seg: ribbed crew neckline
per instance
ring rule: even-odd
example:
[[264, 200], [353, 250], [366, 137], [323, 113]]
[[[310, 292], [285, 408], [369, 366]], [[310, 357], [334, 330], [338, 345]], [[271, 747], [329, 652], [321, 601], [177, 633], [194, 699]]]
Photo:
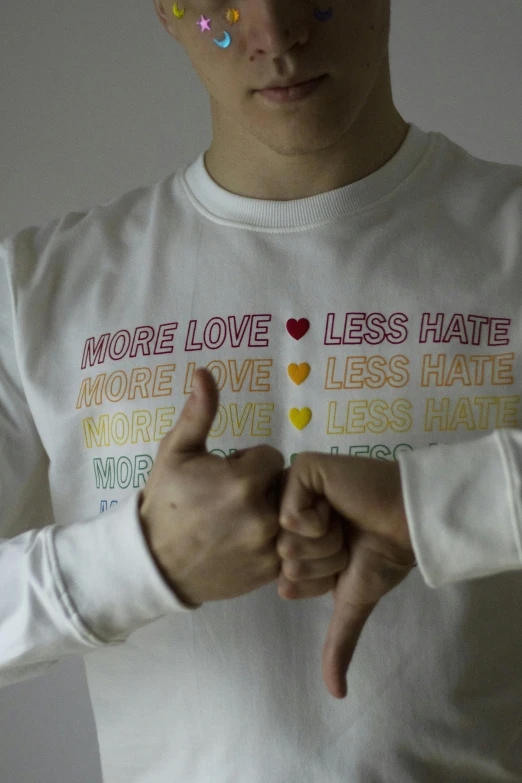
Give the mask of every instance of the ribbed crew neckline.
[[409, 131], [400, 148], [386, 164], [368, 176], [352, 184], [310, 197], [287, 201], [264, 200], [240, 196], [225, 190], [213, 180], [206, 169], [203, 152], [181, 172], [181, 181], [187, 196], [198, 210], [209, 218], [221, 223], [232, 223], [238, 226], [284, 229], [318, 224], [342, 215], [349, 215], [376, 202], [389, 194], [406, 180], [413, 171], [427, 160], [442, 135], [435, 132], [425, 132], [413, 123], [409, 123]]

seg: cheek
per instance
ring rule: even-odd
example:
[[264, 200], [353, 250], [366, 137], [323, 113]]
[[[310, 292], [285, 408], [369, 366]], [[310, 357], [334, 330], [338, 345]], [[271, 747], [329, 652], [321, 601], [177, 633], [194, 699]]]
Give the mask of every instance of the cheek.
[[231, 6], [223, 7], [227, 10], [217, 11], [213, 13], [210, 8], [197, 10], [193, 8], [185, 10], [185, 15], [177, 21], [183, 25], [183, 37], [187, 50], [199, 53], [207, 52], [222, 53], [230, 49], [239, 37], [239, 12]]
[[[233, 46], [239, 54], [245, 48], [242, 42], [239, 26], [241, 22], [241, 10], [229, 5], [224, 4], [219, 0], [195, 0], [185, 10], [183, 16], [177, 21], [186, 25], [187, 35], [191, 43], [190, 49], [194, 49], [198, 53], [211, 51], [220, 54], [229, 51]], [[310, 11], [319, 23], [331, 22], [333, 17], [333, 7], [330, 0], [303, 0], [310, 5]], [[174, 7], [180, 13], [183, 6], [175, 3]]]
[[237, 65], [234, 55], [238, 55], [233, 43], [226, 49], [220, 48], [214, 43], [213, 38], [200, 37], [190, 42], [190, 47], [186, 50], [193, 67], [210, 96], [220, 101], [230, 92], [229, 86], [237, 81]]

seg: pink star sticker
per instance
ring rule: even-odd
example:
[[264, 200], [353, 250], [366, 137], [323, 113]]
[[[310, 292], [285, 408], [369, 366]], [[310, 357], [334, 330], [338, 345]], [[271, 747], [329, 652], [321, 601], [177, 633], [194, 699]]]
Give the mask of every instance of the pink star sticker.
[[202, 32], [206, 30], [210, 31], [210, 27], [209, 25], [210, 19], [208, 19], [203, 16], [202, 16], [200, 21], [196, 23], [199, 25]]

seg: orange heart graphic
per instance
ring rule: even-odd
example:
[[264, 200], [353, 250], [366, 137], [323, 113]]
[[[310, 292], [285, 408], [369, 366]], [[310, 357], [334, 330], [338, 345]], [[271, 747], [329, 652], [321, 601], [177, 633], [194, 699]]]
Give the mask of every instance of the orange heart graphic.
[[289, 418], [291, 422], [297, 429], [302, 430], [307, 426], [310, 421], [312, 417], [312, 411], [308, 408], [304, 408], [300, 410], [296, 408], [292, 408], [289, 412]]
[[300, 385], [308, 376], [310, 372], [310, 365], [306, 363], [302, 363], [298, 366], [297, 364], [293, 363], [288, 366], [288, 375], [296, 385]]

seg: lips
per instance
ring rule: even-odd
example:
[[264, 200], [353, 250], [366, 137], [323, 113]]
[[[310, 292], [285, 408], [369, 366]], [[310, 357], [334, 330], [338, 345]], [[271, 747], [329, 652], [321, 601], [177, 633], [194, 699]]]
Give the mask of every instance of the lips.
[[323, 77], [323, 75], [320, 76], [290, 84], [282, 85], [277, 85], [271, 86], [269, 85], [257, 91], [274, 90], [280, 89], [282, 90], [289, 89], [292, 87], [296, 87], [313, 82], [317, 81]]
[[315, 79], [311, 79], [303, 82], [299, 82], [295, 84], [287, 85], [282, 87], [268, 88], [266, 89], [276, 89], [285, 90], [306, 85], [318, 80], [321, 77], [316, 77]]
[[301, 84], [290, 87], [270, 88], [254, 91], [259, 95], [261, 100], [268, 101], [274, 104], [288, 104], [303, 100], [314, 94], [321, 89], [321, 84], [328, 78], [327, 74], [322, 76]]

